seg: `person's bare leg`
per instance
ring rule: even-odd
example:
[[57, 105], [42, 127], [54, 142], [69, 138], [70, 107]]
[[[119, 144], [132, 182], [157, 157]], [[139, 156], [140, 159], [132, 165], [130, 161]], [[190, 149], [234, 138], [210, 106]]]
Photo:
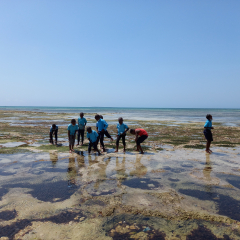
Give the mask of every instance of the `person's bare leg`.
[[71, 144], [69, 144], [69, 153], [73, 152], [71, 150]]
[[210, 148], [210, 144], [211, 142], [207, 140], [206, 147], [206, 152], [209, 153], [210, 153], [209, 146]]
[[119, 152], [118, 151], [119, 146], [117, 145], [116, 144], [116, 148], [115, 152]]
[[134, 150], [137, 151], [139, 152], [139, 146], [137, 144], [137, 148]]
[[141, 146], [139, 144], [139, 149], [141, 154], [145, 154], [144, 153]]
[[211, 141], [209, 141], [209, 150], [211, 154], [212, 152], [211, 148], [210, 150]]
[[125, 145], [124, 146], [123, 152], [126, 152]]
[[98, 147], [97, 150], [99, 157], [101, 154], [99, 150], [98, 151]]

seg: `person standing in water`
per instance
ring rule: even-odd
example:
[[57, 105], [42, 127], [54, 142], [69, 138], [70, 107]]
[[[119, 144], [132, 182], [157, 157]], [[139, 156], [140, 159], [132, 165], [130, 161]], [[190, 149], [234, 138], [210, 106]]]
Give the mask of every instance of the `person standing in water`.
[[211, 141], [212, 143], [213, 139], [211, 129], [215, 129], [212, 126], [212, 115], [208, 114], [206, 116], [207, 120], [204, 126], [204, 130], [203, 132], [207, 141], [206, 146], [206, 152], [208, 153], [212, 153], [212, 151], [210, 149]]

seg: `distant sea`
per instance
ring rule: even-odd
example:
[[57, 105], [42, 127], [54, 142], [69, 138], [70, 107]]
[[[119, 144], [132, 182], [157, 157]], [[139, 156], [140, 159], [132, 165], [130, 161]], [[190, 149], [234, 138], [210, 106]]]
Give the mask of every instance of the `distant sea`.
[[224, 123], [225, 125], [232, 126], [240, 126], [240, 109], [229, 109], [212, 108], [214, 109], [206, 108], [207, 109], [201, 108], [125, 108], [103, 107], [48, 107], [10, 106], [0, 106], [0, 110], [34, 111], [35, 112], [58, 113], [69, 113], [69, 115], [77, 115], [81, 112], [88, 113], [98, 113], [104, 115], [104, 118], [109, 120], [116, 119], [121, 116], [126, 119], [135, 120], [152, 120], [165, 121], [188, 122], [205, 122], [206, 118], [205, 119], [206, 114], [211, 114], [213, 117], [213, 121]]

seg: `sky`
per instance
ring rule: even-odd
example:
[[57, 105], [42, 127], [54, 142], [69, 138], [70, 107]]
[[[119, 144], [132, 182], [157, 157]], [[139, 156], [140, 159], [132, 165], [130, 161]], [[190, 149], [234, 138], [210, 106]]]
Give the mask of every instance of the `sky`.
[[240, 0], [180, 0], [123, 0], [119, 1], [113, 0], [33, 0], [0, 0], [0, 106], [53, 106], [76, 107], [138, 107], [161, 108], [239, 108], [240, 98]]

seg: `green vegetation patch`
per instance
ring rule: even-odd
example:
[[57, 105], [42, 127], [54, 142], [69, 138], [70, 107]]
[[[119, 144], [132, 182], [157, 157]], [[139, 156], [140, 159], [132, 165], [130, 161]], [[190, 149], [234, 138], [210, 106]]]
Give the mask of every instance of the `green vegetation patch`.
[[32, 152], [27, 149], [19, 147], [14, 147], [16, 148], [10, 147], [12, 148], [8, 147], [2, 147], [4, 148], [0, 148], [0, 154], [12, 154], [21, 153]]
[[204, 149], [205, 147], [205, 145], [200, 144], [196, 144], [194, 145], [185, 145], [182, 147], [187, 148], [200, 149]]

